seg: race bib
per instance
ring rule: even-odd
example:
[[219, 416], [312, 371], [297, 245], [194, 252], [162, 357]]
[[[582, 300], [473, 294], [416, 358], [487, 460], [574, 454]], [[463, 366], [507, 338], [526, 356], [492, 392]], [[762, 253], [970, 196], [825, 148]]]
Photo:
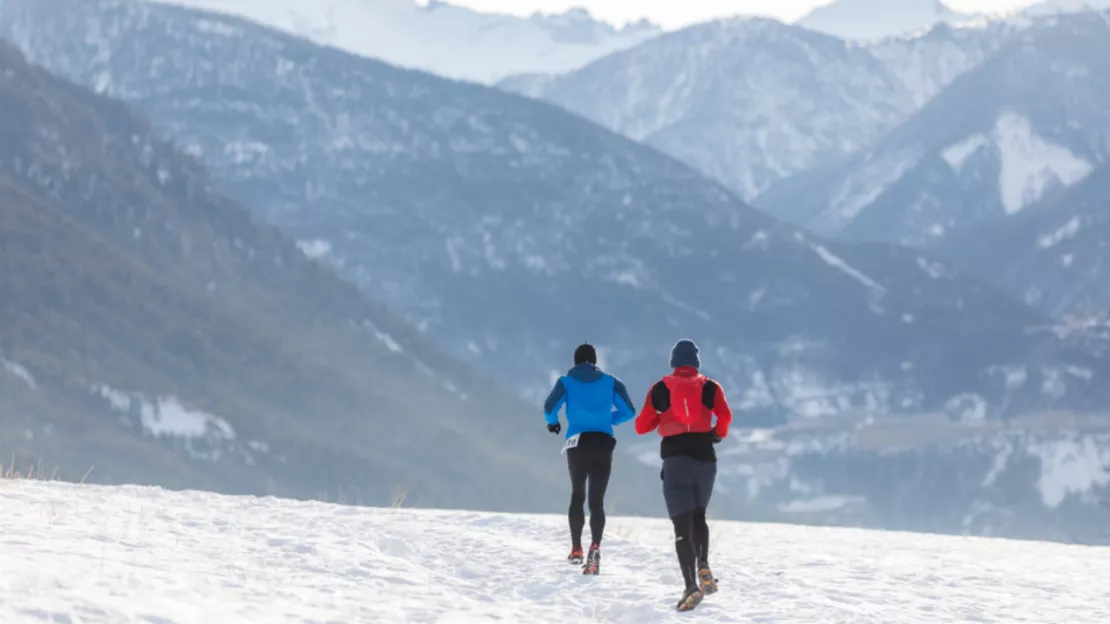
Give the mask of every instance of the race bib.
[[565, 442], [561, 450], [561, 454], [565, 454], [567, 450], [577, 447], [581, 434], [576, 434], [576, 435], [569, 437]]

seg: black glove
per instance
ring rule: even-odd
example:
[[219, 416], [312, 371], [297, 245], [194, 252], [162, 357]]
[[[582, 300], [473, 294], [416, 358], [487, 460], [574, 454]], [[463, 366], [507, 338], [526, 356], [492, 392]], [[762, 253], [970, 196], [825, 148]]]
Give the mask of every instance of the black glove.
[[548, 431], [554, 434], [559, 434], [561, 431], [561, 423], [556, 423], [554, 424], [549, 424], [547, 427]]
[[720, 443], [723, 439], [715, 430], [712, 435], [713, 435], [713, 443], [715, 444]]

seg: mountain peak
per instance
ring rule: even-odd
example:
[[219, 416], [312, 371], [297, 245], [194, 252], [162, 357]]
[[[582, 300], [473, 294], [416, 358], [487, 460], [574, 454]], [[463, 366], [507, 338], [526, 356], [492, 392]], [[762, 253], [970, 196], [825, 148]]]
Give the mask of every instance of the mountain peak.
[[1020, 14], [1028, 16], [1037, 16], [1056, 15], [1089, 11], [1099, 11], [1110, 9], [1110, 0], [1045, 0], [1021, 10]]
[[570, 7], [561, 13], [534, 12], [528, 19], [550, 33], [558, 42], [574, 44], [587, 44], [602, 41], [606, 38], [619, 35], [640, 33], [650, 35], [661, 33], [663, 28], [647, 20], [642, 20], [620, 28], [608, 22], [596, 18], [586, 7]]
[[590, 12], [588, 8], [580, 6], [571, 7], [560, 13], [551, 13], [539, 11], [533, 13], [533, 18], [574, 20], [585, 21], [597, 21]]
[[658, 25], [641, 23], [621, 29], [595, 18], [585, 8], [572, 8], [560, 14], [535, 14], [530, 17], [481, 12], [440, 0], [254, 0], [146, 0], [151, 3], [176, 5], [186, 8], [232, 15], [321, 44], [335, 47], [360, 56], [378, 59], [398, 66], [426, 71], [454, 79], [493, 83], [510, 75], [571, 72], [607, 54], [631, 47], [662, 32]]
[[961, 22], [973, 16], [954, 11], [940, 0], [838, 0], [830, 4], [815, 9], [798, 21], [799, 25], [850, 40], [870, 40], [890, 37], [927, 29], [940, 22]]

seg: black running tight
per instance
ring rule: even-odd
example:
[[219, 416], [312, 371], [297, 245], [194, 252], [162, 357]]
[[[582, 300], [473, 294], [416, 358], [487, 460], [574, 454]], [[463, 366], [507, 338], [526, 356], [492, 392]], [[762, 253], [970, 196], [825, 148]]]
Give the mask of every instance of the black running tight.
[[611, 471], [612, 457], [612, 450], [604, 448], [574, 448], [568, 450], [567, 455], [572, 487], [571, 501], [568, 514], [573, 546], [579, 549], [582, 545], [581, 539], [585, 523], [584, 505], [588, 502], [592, 543], [600, 545], [605, 527], [604, 499]]
[[682, 513], [672, 518], [675, 534], [675, 547], [683, 577], [687, 588], [697, 587], [697, 570], [702, 567], [708, 567], [709, 537], [709, 530], [706, 518], [706, 512], [703, 507], [695, 510]]

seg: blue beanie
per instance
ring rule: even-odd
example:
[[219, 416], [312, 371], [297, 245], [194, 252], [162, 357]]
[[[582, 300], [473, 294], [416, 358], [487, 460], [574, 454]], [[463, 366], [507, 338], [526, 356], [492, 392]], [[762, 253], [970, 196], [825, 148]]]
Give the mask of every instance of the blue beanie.
[[696, 344], [692, 340], [684, 339], [677, 342], [672, 349], [670, 363], [671, 368], [689, 367], [700, 368], [699, 350]]

